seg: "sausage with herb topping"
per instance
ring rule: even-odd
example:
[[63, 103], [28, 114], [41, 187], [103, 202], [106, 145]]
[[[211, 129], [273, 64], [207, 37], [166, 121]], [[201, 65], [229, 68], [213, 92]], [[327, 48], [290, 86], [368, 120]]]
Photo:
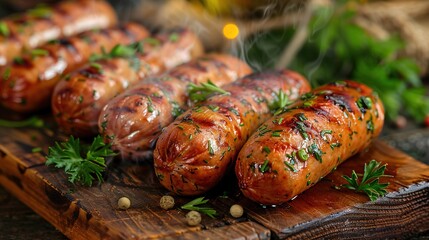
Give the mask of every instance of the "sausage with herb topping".
[[147, 80], [131, 88], [115, 98], [106, 105], [100, 115], [99, 124], [99, 131], [104, 137], [106, 141], [110, 142], [115, 150], [119, 150], [123, 158], [128, 159], [137, 159], [146, 158], [152, 155], [152, 150], [161, 130], [173, 121], [175, 117], [183, 111], [182, 109], [187, 108], [187, 86], [191, 83], [197, 84], [211, 80], [214, 84], [222, 85], [229, 83], [251, 72], [247, 64], [232, 56], [219, 54], [211, 54], [181, 65], [158, 77]]
[[378, 97], [368, 86], [352, 81], [345, 81], [330, 84], [320, 87], [305, 95], [282, 113], [266, 121], [250, 138], [239, 153], [235, 169], [241, 190], [247, 198], [262, 204], [279, 204], [287, 201], [309, 188], [333, 170], [346, 159], [366, 148], [374, 138], [378, 136], [382, 129], [384, 118], [384, 108]]
[[301, 94], [310, 91], [310, 85], [302, 76], [292, 71], [284, 70], [285, 71], [252, 74], [222, 88], [230, 94], [213, 96], [184, 113], [165, 129], [159, 138], [154, 151], [154, 163], [156, 175], [164, 187], [180, 195], [200, 195], [213, 188], [234, 165], [237, 154], [252, 132], [256, 130], [258, 126], [271, 116], [270, 104], [283, 93], [291, 100], [297, 99]]
[[0, 69], [0, 100], [2, 105], [7, 108], [20, 112], [33, 112], [43, 108], [49, 106], [51, 96], [55, 85], [61, 77], [72, 71], [77, 69], [86, 63], [92, 54], [101, 53], [103, 50], [108, 51], [118, 44], [129, 44], [142, 39], [149, 35], [148, 31], [142, 26], [135, 24], [128, 24], [122, 27], [87, 32], [77, 36], [51, 42], [38, 49], [34, 49], [22, 57], [16, 58], [12, 64]]
[[88, 1], [80, 0], [78, 1], [64, 1], [52, 7], [45, 6], [32, 9], [23, 14], [10, 16], [0, 21], [0, 66], [5, 65], [10, 62], [13, 58], [19, 56], [23, 49], [30, 49], [35, 48], [51, 40], [73, 35], [89, 30], [100, 28], [105, 28], [114, 26], [117, 22], [116, 14], [111, 6], [105, 1]]
[[89, 137], [98, 134], [98, 120], [101, 110], [108, 101], [125, 90], [128, 87], [149, 76], [188, 61], [202, 54], [202, 45], [196, 35], [190, 31], [185, 29], [168, 32], [163, 32], [156, 35], [155, 38], [148, 38], [138, 43], [132, 44], [135, 46], [117, 46], [110, 53], [100, 57], [106, 59], [101, 59], [74, 73], [59, 82], [55, 88], [52, 100], [52, 110], [56, 120], [61, 129], [70, 134], [81, 137]]

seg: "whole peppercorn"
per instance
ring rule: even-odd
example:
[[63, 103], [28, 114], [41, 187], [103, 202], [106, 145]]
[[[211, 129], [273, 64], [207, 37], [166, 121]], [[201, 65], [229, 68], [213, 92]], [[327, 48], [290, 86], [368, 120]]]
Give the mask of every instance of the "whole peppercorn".
[[201, 214], [199, 212], [195, 211], [191, 211], [186, 214], [186, 218], [188, 225], [192, 226], [196, 226], [196, 225], [200, 224], [201, 220]]
[[164, 195], [166, 196], [161, 197], [160, 202], [160, 207], [166, 210], [171, 209], [174, 207], [175, 203], [175, 201], [173, 197], [172, 196]]
[[242, 216], [244, 212], [243, 207], [241, 205], [235, 204], [231, 206], [230, 211], [231, 216], [235, 217], [233, 218], [238, 218]]
[[126, 197], [121, 197], [118, 201], [118, 208], [124, 210], [128, 209], [130, 207], [131, 203], [130, 199]]

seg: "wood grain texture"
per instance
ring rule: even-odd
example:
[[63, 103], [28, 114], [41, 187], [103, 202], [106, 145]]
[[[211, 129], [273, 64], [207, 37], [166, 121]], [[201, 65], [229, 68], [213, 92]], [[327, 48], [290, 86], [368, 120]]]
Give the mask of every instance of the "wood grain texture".
[[[347, 161], [315, 186], [288, 203], [275, 207], [263, 207], [244, 198], [238, 191], [234, 177], [230, 176], [206, 196], [210, 198], [210, 205], [220, 213], [216, 220], [204, 216], [201, 226], [188, 227], [185, 220], [186, 211], [176, 208], [167, 212], [159, 207], [159, 198], [169, 193], [161, 187], [154, 176], [151, 163], [130, 163], [112, 162], [103, 184], [89, 188], [75, 186], [68, 183], [66, 175], [61, 171], [44, 165], [46, 153], [54, 141], [65, 138], [49, 129], [14, 129], [0, 128], [0, 184], [71, 239], [122, 239], [169, 238], [199, 239], [203, 237], [212, 239], [245, 237], [250, 239], [259, 238], [319, 238], [323, 237], [372, 238], [383, 238], [387, 237], [404, 238], [411, 235], [429, 230], [429, 166], [417, 161], [379, 141], [375, 142], [368, 151]], [[344, 183], [341, 176], [345, 174], [350, 175], [352, 169], [362, 173], [364, 163], [374, 159], [388, 164], [387, 173], [394, 177], [381, 179], [390, 182], [389, 195], [371, 203], [365, 195], [343, 189], [337, 190], [333, 187]], [[238, 202], [244, 206], [246, 213], [242, 218], [236, 219], [229, 216], [229, 207]], [[125, 211], [117, 210], [116, 201], [124, 195], [131, 199], [132, 207]], [[191, 200], [190, 198], [175, 197], [177, 207]], [[33, 147], [41, 147], [43, 152], [31, 153]]]

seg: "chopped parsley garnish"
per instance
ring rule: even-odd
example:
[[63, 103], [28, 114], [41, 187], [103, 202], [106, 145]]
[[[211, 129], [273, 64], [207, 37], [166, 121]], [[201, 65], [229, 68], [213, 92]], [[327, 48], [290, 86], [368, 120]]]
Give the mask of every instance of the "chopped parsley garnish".
[[208, 150], [210, 155], [214, 155], [214, 153], [215, 155], [214, 150], [211, 144], [211, 142], [209, 139], [208, 144]]
[[271, 153], [271, 149], [270, 151], [269, 147], [265, 146], [264, 145], [263, 150], [264, 152], [268, 154]]
[[372, 115], [369, 120], [366, 121], [366, 127], [368, 132], [374, 133], [374, 125], [372, 117]]
[[3, 37], [7, 37], [11, 34], [10, 33], [9, 29], [6, 23], [4, 22], [0, 22], [0, 35], [5, 36]]
[[357, 105], [362, 113], [365, 113], [367, 109], [371, 109], [373, 104], [372, 105], [372, 101], [371, 98], [363, 96], [359, 98], [356, 102]]
[[308, 150], [311, 154], [313, 154], [316, 159], [320, 162], [322, 162], [322, 155], [324, 154], [319, 148], [317, 145], [318, 144], [312, 143], [314, 144], [311, 144]]
[[282, 130], [275, 130], [273, 131], [271, 136], [274, 137], [280, 137], [280, 132], [282, 132]]
[[284, 161], [284, 163], [287, 168], [288, 169], [293, 172], [297, 172], [297, 171], [294, 166], [295, 165], [286, 161]]
[[268, 171], [269, 170], [269, 166], [268, 165], [269, 161], [267, 160], [266, 159], [262, 165], [261, 165], [259, 169], [261, 173], [264, 173]]
[[302, 159], [300, 160], [304, 161], [308, 160], [309, 156], [305, 149], [301, 149], [298, 151], [298, 155], [299, 159]]

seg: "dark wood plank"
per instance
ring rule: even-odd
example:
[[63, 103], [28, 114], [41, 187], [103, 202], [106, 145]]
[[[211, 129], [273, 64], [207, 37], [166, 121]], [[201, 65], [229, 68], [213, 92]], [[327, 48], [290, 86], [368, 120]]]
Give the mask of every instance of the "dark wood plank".
[[[428, 231], [429, 167], [390, 147], [377, 140], [368, 151], [349, 160], [315, 186], [292, 201], [277, 207], [262, 207], [246, 199], [239, 193], [233, 175], [222, 182], [219, 187], [208, 194], [212, 206], [220, 213], [216, 220], [203, 216], [202, 225], [194, 227], [187, 226], [185, 219], [186, 212], [179, 209], [165, 211], [158, 206], [160, 196], [169, 193], [159, 185], [153, 173], [151, 163], [114, 162], [107, 175], [103, 184], [89, 188], [74, 186], [68, 183], [64, 173], [44, 165], [47, 149], [55, 139], [64, 138], [49, 129], [12, 129], [0, 128], [0, 184], [70, 238], [81, 239], [94, 239], [113, 238], [117, 239], [175, 237], [199, 239], [203, 236], [216, 239], [227, 231], [231, 238], [238, 236], [250, 238], [260, 237], [265, 238], [271, 230], [271, 237], [306, 238], [335, 237], [361, 237], [355, 234], [356, 229], [364, 228], [368, 238], [409, 236], [413, 233]], [[381, 181], [390, 181], [389, 195], [372, 204], [365, 195], [346, 190], [337, 190], [332, 187], [345, 183], [341, 177], [344, 174], [350, 175], [353, 168], [361, 173], [364, 164], [372, 159], [388, 163], [388, 174], [395, 176]], [[238, 202], [244, 206], [246, 213], [242, 218], [234, 219], [229, 216], [229, 207]], [[133, 206], [125, 211], [116, 209], [116, 200], [123, 196], [130, 197]], [[175, 197], [178, 207], [190, 200], [190, 198]], [[30, 152], [33, 147], [42, 147], [43, 152], [39, 153]], [[225, 190], [228, 196], [222, 196]]]
[[22, 203], [0, 186], [0, 239], [4, 239], [25, 240], [29, 238], [29, 234], [31, 234], [31, 239], [35, 240], [58, 239], [56, 240], [68, 239], [44, 219]]

